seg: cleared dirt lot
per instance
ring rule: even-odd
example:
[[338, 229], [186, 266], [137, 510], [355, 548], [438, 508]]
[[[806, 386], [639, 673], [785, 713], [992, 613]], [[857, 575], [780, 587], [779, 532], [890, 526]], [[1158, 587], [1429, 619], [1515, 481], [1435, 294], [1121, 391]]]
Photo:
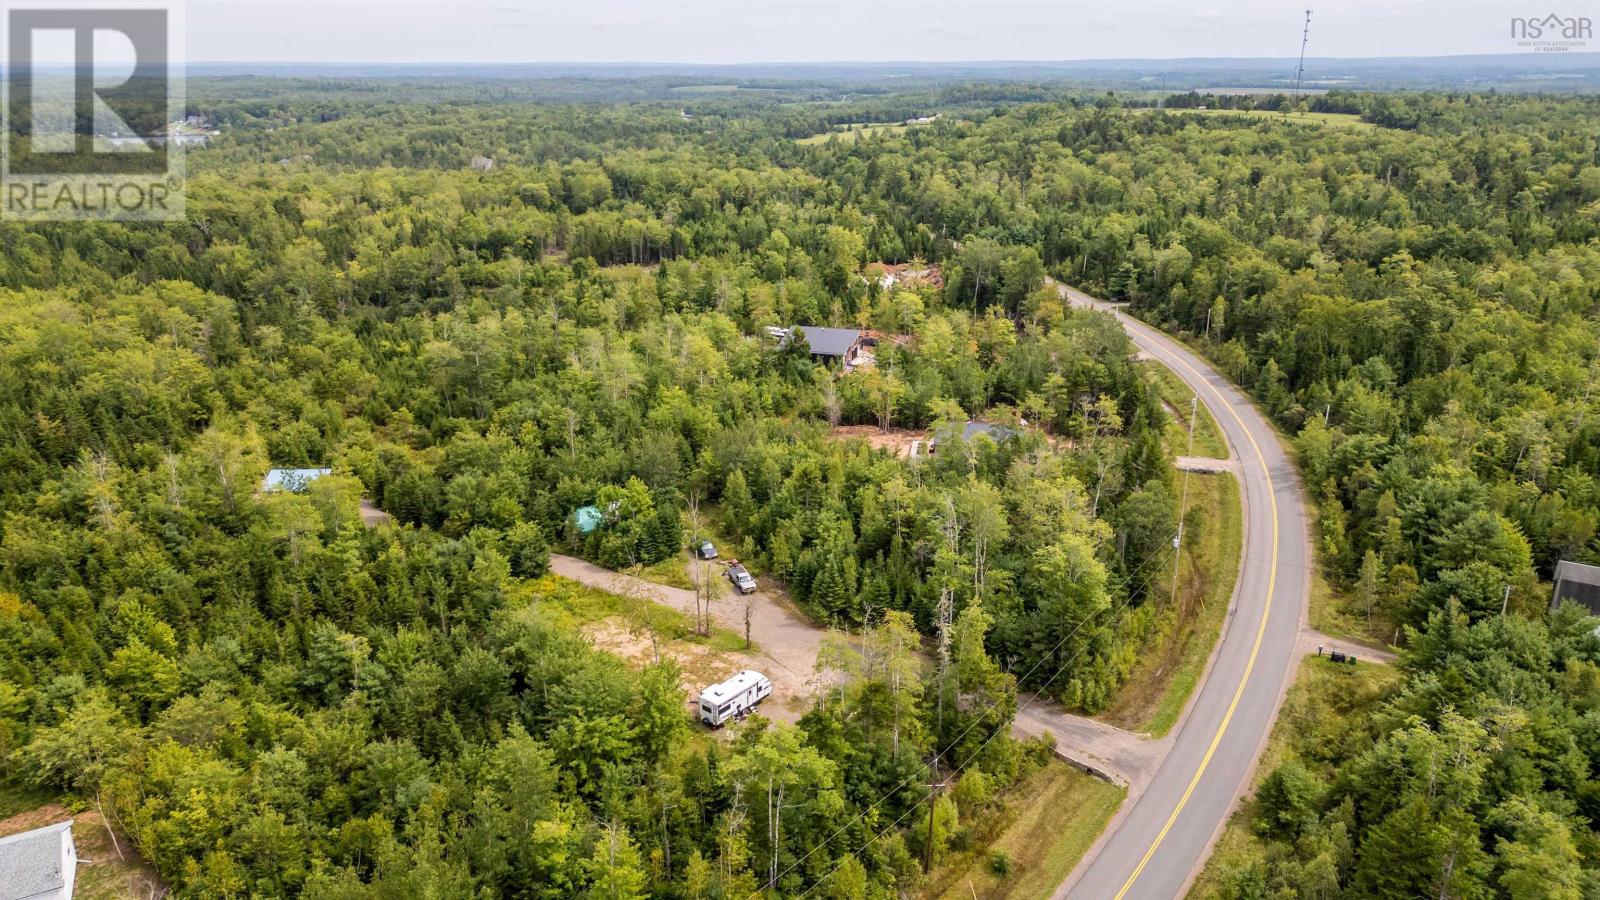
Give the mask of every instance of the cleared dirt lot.
[[857, 438], [865, 439], [873, 448], [889, 450], [899, 457], [904, 458], [909, 456], [911, 447], [914, 442], [927, 440], [930, 433], [926, 430], [892, 429], [885, 431], [873, 425], [834, 426], [828, 433], [831, 438], [842, 440]]
[[[808, 708], [814, 676], [813, 667], [824, 632], [809, 623], [774, 594], [764, 590], [745, 596], [735, 596], [726, 590], [726, 581], [719, 577], [717, 583], [720, 594], [711, 607], [715, 625], [741, 635], [745, 634], [745, 607], [748, 600], [751, 636], [756, 647], [753, 653], [722, 653], [728, 675], [745, 667], [762, 672], [773, 682], [774, 693], [761, 707], [763, 716], [793, 722]], [[661, 585], [608, 570], [576, 558], [552, 554], [551, 569], [557, 575], [606, 591], [661, 603], [693, 616], [696, 600], [692, 591]], [[620, 655], [628, 656], [638, 652], [637, 643], [642, 640], [644, 653], [651, 653], [649, 635], [631, 636], [618, 646], [631, 648]], [[710, 681], [688, 684], [694, 695]], [[707, 667], [704, 672], [722, 671]], [[604, 649], [613, 649], [596, 641]], [[692, 671], [685, 665], [686, 676]], [[609, 639], [621, 641], [614, 634]]]
[[[716, 625], [743, 635], [745, 599], [750, 600], [751, 634], [756, 645], [756, 654], [725, 653], [729, 672], [748, 667], [763, 672], [774, 682], [774, 696], [761, 707], [764, 716], [793, 722], [808, 709], [813, 692], [823, 685], [813, 671], [825, 631], [801, 616], [776, 592], [761, 590], [745, 598], [726, 593], [712, 607]], [[1023, 738], [1048, 731], [1056, 738], [1058, 755], [1125, 785], [1137, 786], [1147, 779], [1165, 745], [1091, 719], [1068, 714], [1052, 702], [1024, 694], [1013, 731]], [[608, 570], [579, 559], [552, 554], [550, 567], [555, 574], [601, 590], [661, 603], [692, 615], [695, 608], [693, 592], [656, 584]], [[604, 641], [612, 641], [623, 656], [652, 653], [648, 635], [620, 637], [597, 632], [597, 646], [612, 650]], [[688, 657], [698, 661], [700, 654], [693, 651]], [[704, 684], [689, 684], [692, 692]]]

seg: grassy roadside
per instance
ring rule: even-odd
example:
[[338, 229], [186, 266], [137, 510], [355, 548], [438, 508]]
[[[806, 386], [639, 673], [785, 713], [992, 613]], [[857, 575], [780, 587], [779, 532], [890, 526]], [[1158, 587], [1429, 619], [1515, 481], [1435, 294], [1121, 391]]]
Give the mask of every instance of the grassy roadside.
[[[1155, 648], [1143, 656], [1109, 708], [1096, 717], [1127, 730], [1164, 736], [1176, 722], [1201, 675], [1218, 638], [1237, 577], [1242, 547], [1242, 509], [1237, 481], [1232, 474], [1190, 474], [1186, 551], [1181, 562], [1178, 603], [1168, 600], [1148, 646]], [[1156, 593], [1166, 595], [1165, 580]]]
[[[1345, 594], [1329, 578], [1319, 563], [1309, 573], [1308, 623], [1311, 628], [1325, 635], [1368, 646], [1393, 649], [1398, 636], [1398, 623], [1385, 612], [1380, 601], [1370, 617], [1366, 608], [1356, 599]], [[1319, 527], [1320, 510], [1315, 500], [1307, 495], [1306, 502], [1308, 520], [1314, 535]], [[1293, 457], [1292, 441], [1289, 445]]]
[[[1125, 789], [1089, 776], [1057, 760], [1052, 761], [1007, 792], [1003, 811], [972, 824], [979, 848], [955, 855], [935, 871], [920, 896], [945, 900], [1027, 900], [1045, 896], [1065, 878], [1102, 831], [1126, 795]], [[998, 875], [990, 863], [1001, 853], [1009, 862], [1009, 874]]]
[[1315, 774], [1323, 775], [1328, 767], [1313, 756], [1314, 748], [1331, 741], [1355, 717], [1369, 716], [1389, 688], [1401, 678], [1400, 673], [1390, 667], [1367, 663], [1352, 667], [1313, 657], [1302, 662], [1258, 764], [1250, 793], [1228, 822], [1211, 855], [1187, 896], [1192, 900], [1209, 900], [1222, 895], [1230, 877], [1264, 860], [1266, 848], [1252, 830], [1256, 811], [1255, 790], [1278, 766], [1291, 761], [1299, 762]]
[[1365, 610], [1354, 599], [1344, 596], [1320, 570], [1312, 572], [1310, 578], [1309, 623], [1312, 628], [1328, 636], [1342, 638], [1356, 643], [1384, 647], [1389, 647], [1395, 637], [1396, 625], [1380, 611], [1375, 612], [1369, 623]]
[[[1175, 455], [1184, 455], [1188, 446], [1187, 432], [1194, 393], [1172, 370], [1158, 363], [1148, 362], [1141, 365], [1155, 382], [1165, 403], [1171, 407], [1173, 415], [1166, 438], [1169, 447]], [[1197, 456], [1226, 459], [1230, 454], [1222, 432], [1203, 401], [1198, 408], [1199, 416], [1194, 427], [1193, 454]]]
[[[1366, 609], [1355, 599], [1347, 596], [1329, 579], [1318, 561], [1309, 571], [1308, 623], [1311, 628], [1328, 636], [1343, 639], [1359, 645], [1392, 649], [1397, 636], [1397, 623], [1379, 610], [1369, 619]], [[1244, 390], [1244, 395], [1258, 410], [1277, 436], [1281, 447], [1294, 463], [1296, 472], [1301, 471], [1295, 437], [1284, 431], [1280, 424], [1260, 409], [1253, 394]], [[1302, 489], [1302, 495], [1312, 536], [1311, 547], [1313, 558], [1317, 558], [1316, 534], [1320, 526], [1320, 510], [1316, 499], [1309, 490]], [[1193, 335], [1167, 333], [1192, 352], [1213, 366], [1217, 365], [1207, 351], [1211, 348]], [[1159, 382], [1173, 381], [1178, 390], [1187, 391], [1181, 380], [1163, 366], [1152, 364]], [[1200, 452], [1200, 429], [1205, 426], [1202, 420], [1196, 430], [1196, 454]], [[1169, 432], [1169, 447], [1172, 440]]]

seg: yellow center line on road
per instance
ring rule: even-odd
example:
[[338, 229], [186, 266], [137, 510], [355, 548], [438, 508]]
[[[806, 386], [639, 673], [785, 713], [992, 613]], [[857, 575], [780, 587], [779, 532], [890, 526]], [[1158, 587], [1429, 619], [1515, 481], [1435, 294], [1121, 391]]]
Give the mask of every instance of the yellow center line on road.
[[1270, 499], [1272, 546], [1266, 601], [1251, 651], [1242, 677], [1223, 718], [1198, 768], [1179, 801], [1137, 866], [1117, 893], [1114, 900], [1123, 900], [1161, 845], [1194, 792], [1207, 769], [1229, 725], [1252, 673], [1264, 636], [1275, 586], [1278, 553], [1279, 519], [1275, 488], [1265, 457], [1247, 425], [1234, 408], [1210, 382], [1178, 355], [1169, 353], [1175, 362], [1197, 379], [1192, 384], [1204, 386], [1228, 412], [1239, 425], [1262, 467], [1267, 483]]

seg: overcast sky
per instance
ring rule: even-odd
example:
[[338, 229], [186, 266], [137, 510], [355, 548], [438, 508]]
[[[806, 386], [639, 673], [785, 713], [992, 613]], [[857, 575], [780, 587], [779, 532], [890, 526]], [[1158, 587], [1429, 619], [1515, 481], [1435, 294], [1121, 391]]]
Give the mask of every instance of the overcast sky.
[[[998, 2], [834, 0], [570, 0], [562, 3], [497, 0], [188, 0], [188, 59], [195, 61], [534, 63], [620, 61], [699, 63], [863, 61], [1058, 60], [1066, 59], [1295, 56], [1305, 8], [1294, 2], [1175, 0], [1005, 0]], [[1303, 0], [1314, 7], [1309, 56], [1404, 56], [1515, 51], [1508, 35], [1511, 15], [1597, 15], [1597, 0], [1501, 0]]]

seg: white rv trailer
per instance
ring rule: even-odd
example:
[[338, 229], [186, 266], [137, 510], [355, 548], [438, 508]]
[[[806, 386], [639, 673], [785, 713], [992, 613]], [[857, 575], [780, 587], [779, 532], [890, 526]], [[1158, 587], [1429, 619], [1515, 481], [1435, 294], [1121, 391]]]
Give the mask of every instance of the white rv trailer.
[[727, 680], [703, 689], [700, 695], [700, 717], [706, 724], [716, 727], [752, 709], [758, 702], [772, 693], [771, 681], [761, 673], [751, 670], [742, 670]]

